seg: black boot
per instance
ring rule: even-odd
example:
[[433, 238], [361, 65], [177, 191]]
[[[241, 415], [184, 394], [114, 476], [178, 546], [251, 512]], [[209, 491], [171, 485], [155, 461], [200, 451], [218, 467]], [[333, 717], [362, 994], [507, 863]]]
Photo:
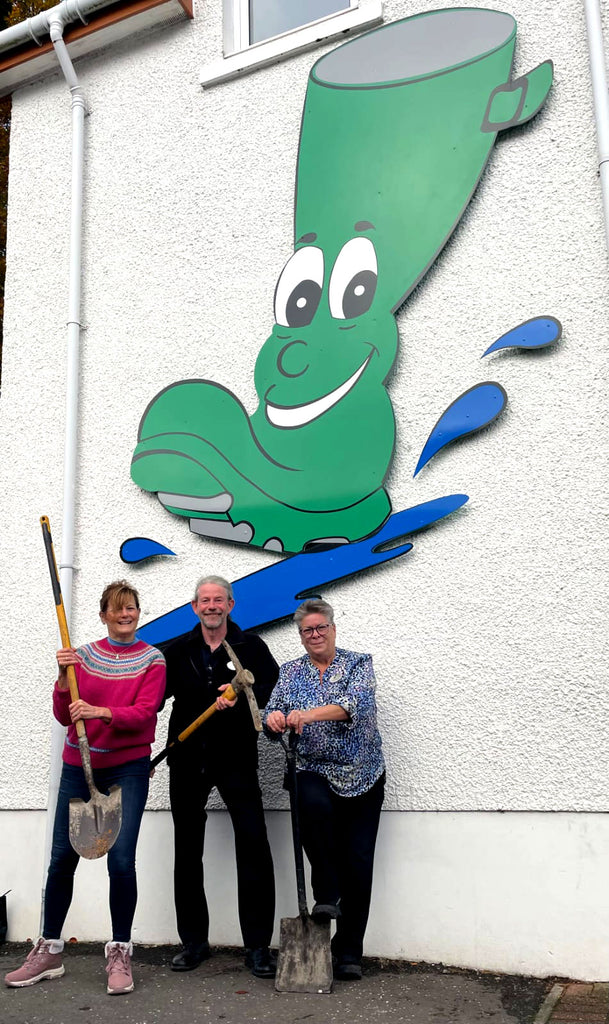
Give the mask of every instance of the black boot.
[[202, 962], [210, 957], [211, 953], [209, 943], [207, 941], [199, 943], [193, 942], [184, 944], [183, 949], [172, 959], [171, 966], [171, 970], [176, 971], [188, 971], [194, 969]]
[[276, 959], [270, 951], [268, 947], [261, 947], [259, 948], [246, 950], [246, 954], [245, 963], [255, 977], [270, 979], [274, 978], [276, 973]]

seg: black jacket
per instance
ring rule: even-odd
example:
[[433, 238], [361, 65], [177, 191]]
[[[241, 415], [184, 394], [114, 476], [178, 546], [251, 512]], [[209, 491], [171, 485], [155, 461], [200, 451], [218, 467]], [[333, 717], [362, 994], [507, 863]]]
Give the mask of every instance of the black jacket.
[[[212, 653], [203, 638], [201, 627], [198, 622], [193, 630], [177, 638], [164, 649], [167, 667], [165, 700], [174, 699], [169, 723], [168, 742], [172, 742], [186, 727], [214, 702], [219, 693], [218, 686], [232, 682], [236, 668], [228, 668], [229, 656], [222, 645]], [[169, 765], [183, 765], [196, 769], [220, 766], [224, 763], [257, 765], [257, 733], [254, 728], [246, 696], [241, 693], [234, 708], [217, 712], [169, 755]], [[243, 667], [251, 671], [255, 678], [254, 691], [259, 708], [265, 706], [278, 677], [278, 665], [263, 640], [256, 634], [243, 631], [228, 617], [226, 638]]]

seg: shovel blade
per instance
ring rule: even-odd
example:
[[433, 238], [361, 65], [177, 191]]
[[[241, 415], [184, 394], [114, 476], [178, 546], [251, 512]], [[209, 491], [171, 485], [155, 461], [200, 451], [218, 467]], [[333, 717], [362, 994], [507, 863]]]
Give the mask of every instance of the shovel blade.
[[280, 938], [275, 985], [275, 990], [279, 992], [320, 993], [331, 993], [333, 978], [329, 923], [320, 924], [315, 922], [308, 915], [295, 918], [282, 918], [280, 924]]
[[97, 859], [107, 854], [119, 835], [122, 821], [122, 811], [121, 790], [119, 786], [111, 786], [107, 796], [96, 791], [87, 802], [78, 798], [71, 798], [69, 808], [69, 833], [70, 843], [79, 856], [89, 859]]

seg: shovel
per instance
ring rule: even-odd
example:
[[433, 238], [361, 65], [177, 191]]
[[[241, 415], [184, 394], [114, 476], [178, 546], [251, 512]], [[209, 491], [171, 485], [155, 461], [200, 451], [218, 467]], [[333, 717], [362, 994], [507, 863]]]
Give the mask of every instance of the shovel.
[[[122, 812], [121, 790], [119, 786], [110, 786], [109, 795], [101, 794], [94, 783], [89, 746], [83, 719], [75, 723], [83, 769], [91, 798], [88, 803], [79, 798], [71, 798], [69, 808], [69, 836], [72, 847], [82, 858], [96, 859], [105, 855], [114, 844], [121, 830]], [[63, 602], [48, 517], [44, 516], [40, 519], [50, 573], [62, 646], [71, 647], [67, 622]], [[69, 664], [67, 671], [71, 702], [78, 700], [79, 695], [74, 666]]]
[[328, 993], [332, 991], [333, 976], [330, 943], [330, 923], [316, 923], [308, 913], [305, 882], [303, 853], [300, 835], [297, 800], [296, 750], [299, 736], [291, 730], [288, 745], [280, 738], [286, 752], [289, 793], [296, 873], [299, 916], [295, 918], [282, 918], [280, 924], [280, 937], [275, 988], [277, 992]]

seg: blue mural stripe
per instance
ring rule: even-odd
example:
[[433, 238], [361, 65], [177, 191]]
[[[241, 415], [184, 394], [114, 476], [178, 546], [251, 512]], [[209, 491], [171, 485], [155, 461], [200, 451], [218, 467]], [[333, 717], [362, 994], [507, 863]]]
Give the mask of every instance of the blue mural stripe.
[[166, 555], [175, 556], [175, 552], [163, 545], [151, 539], [142, 537], [134, 537], [126, 540], [121, 544], [120, 551], [121, 560], [127, 564], [133, 564], [141, 562], [151, 557], [162, 555]]
[[414, 472], [415, 477], [437, 452], [460, 438], [471, 434], [490, 424], [502, 411], [507, 401], [507, 395], [502, 386], [494, 382], [486, 382], [474, 386], [455, 400], [441, 416], [428, 437]]
[[559, 340], [562, 335], [562, 325], [558, 320], [552, 317], [537, 317], [524, 322], [503, 335], [487, 348], [483, 354], [482, 358], [491, 353], [508, 348], [515, 348], [525, 350], [537, 349], [545, 347]]
[[[234, 582], [233, 587], [236, 606], [235, 617], [242, 629], [258, 628], [293, 614], [305, 595], [325, 585], [408, 553], [413, 548], [411, 543], [398, 543], [401, 539], [431, 525], [467, 503], [468, 495], [454, 494], [429, 501], [391, 515], [381, 529], [362, 541], [325, 551], [299, 554], [273, 563]], [[189, 602], [139, 628], [137, 636], [152, 644], [164, 643], [192, 628], [198, 622]]]

